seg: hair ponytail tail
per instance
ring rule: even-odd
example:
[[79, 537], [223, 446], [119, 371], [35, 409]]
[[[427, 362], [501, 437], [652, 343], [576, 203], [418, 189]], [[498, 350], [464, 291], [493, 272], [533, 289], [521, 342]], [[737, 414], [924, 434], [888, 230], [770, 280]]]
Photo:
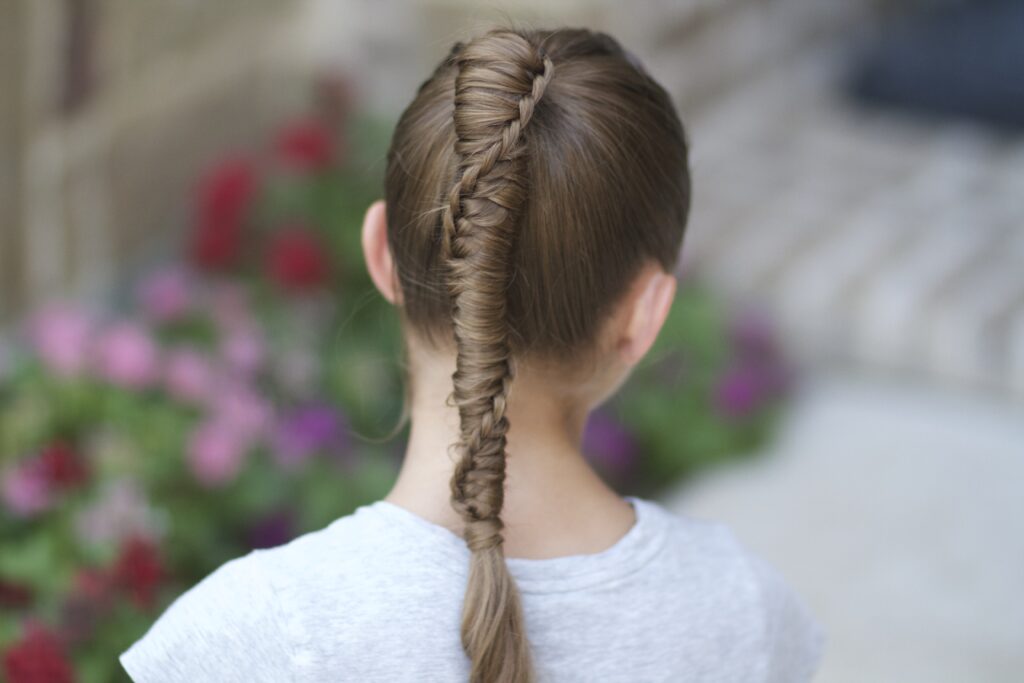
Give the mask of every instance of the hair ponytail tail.
[[456, 66], [454, 122], [458, 171], [442, 215], [443, 237], [456, 352], [453, 398], [460, 415], [459, 455], [451, 483], [452, 505], [465, 521], [464, 535], [472, 556], [461, 624], [461, 642], [471, 662], [473, 683], [527, 683], [534, 677], [519, 593], [505, 563], [501, 517], [504, 494], [507, 430], [506, 404], [514, 372], [509, 342], [506, 296], [512, 276], [511, 254], [527, 193], [523, 132], [554, 70], [551, 60], [521, 35], [499, 28], [459, 48], [452, 58]]

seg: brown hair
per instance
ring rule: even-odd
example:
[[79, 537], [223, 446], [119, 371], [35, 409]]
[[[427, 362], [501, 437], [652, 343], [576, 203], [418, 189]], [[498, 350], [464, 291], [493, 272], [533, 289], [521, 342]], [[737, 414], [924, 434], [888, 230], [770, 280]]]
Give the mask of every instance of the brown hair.
[[569, 365], [593, 353], [599, 327], [647, 259], [655, 259], [668, 272], [675, 270], [689, 209], [690, 189], [686, 135], [670, 98], [634, 57], [608, 35], [583, 29], [531, 30], [496, 28], [466, 43], [458, 43], [423, 84], [397, 124], [387, 158], [385, 189], [389, 245], [401, 285], [403, 321], [433, 345], [456, 348], [453, 398], [461, 417], [457, 464], [451, 482], [451, 503], [465, 521], [464, 536], [472, 555], [461, 626], [462, 644], [472, 663], [472, 682], [522, 682], [534, 677], [518, 591], [504, 561], [501, 513], [503, 504], [508, 420], [504, 412], [516, 364], [528, 358]]

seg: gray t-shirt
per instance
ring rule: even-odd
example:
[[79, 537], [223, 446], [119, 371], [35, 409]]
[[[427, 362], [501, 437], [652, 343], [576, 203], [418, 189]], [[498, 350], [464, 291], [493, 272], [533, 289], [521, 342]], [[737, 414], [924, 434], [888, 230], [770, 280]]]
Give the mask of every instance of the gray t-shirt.
[[[387, 501], [378, 501], [276, 548], [255, 550], [225, 563], [175, 600], [140, 639], [120, 655], [120, 662], [136, 683], [216, 681], [220, 683], [268, 681], [450, 682], [468, 680], [469, 664], [460, 644], [459, 627], [470, 553], [459, 536]], [[533, 658], [540, 682], [637, 682], [798, 683], [810, 680], [820, 661], [825, 633], [777, 571], [742, 546], [724, 524], [672, 513], [653, 501], [629, 496], [638, 521], [616, 544], [601, 553], [535, 560], [512, 558], [506, 560], [521, 592]]]

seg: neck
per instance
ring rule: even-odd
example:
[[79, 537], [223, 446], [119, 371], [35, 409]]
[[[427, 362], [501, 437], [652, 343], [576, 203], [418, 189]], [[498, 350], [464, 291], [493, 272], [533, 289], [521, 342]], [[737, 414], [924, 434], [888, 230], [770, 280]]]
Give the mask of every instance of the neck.
[[[629, 505], [600, 479], [584, 458], [580, 446], [588, 408], [572, 402], [554, 392], [524, 370], [518, 370], [506, 405], [509, 424], [504, 502], [501, 518], [504, 524], [504, 546], [506, 557], [540, 558], [593, 553], [606, 549], [627, 532], [636, 520]], [[400, 474], [385, 499], [461, 536], [463, 523], [450, 504], [450, 485], [456, 454], [450, 447], [459, 437], [459, 416], [456, 408], [447, 404], [455, 359], [433, 355], [427, 363], [411, 358], [411, 430]]]

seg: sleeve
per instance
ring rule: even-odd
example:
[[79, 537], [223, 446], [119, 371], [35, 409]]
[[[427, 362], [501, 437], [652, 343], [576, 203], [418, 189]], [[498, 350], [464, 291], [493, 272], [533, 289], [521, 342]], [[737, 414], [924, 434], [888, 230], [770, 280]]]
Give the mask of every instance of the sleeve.
[[284, 639], [278, 603], [272, 585], [259, 563], [258, 549], [246, 555], [226, 562], [172, 602], [145, 634], [119, 655], [119, 661], [134, 683], [174, 683], [284, 681], [290, 680], [290, 649]]
[[748, 559], [760, 594], [764, 621], [765, 665], [765, 682], [770, 683], [804, 683], [812, 680], [820, 665], [823, 655], [826, 637], [822, 627], [811, 614], [805, 604], [774, 567], [757, 555], [751, 554]]

